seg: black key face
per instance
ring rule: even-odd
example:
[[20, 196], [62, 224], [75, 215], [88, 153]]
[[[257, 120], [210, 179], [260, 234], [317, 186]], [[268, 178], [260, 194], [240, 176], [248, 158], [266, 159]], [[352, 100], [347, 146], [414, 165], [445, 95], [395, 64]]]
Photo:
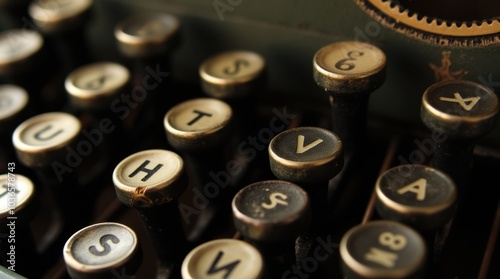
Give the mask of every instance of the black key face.
[[277, 180], [269, 180], [255, 183], [247, 186], [238, 192], [232, 202], [233, 214], [237, 228], [247, 237], [251, 239], [260, 241], [265, 240], [269, 241], [276, 240], [290, 239], [295, 237], [307, 228], [310, 218], [309, 200], [307, 193], [298, 186], [289, 182]]
[[256, 279], [261, 278], [263, 271], [263, 260], [259, 251], [251, 245], [243, 241], [234, 239], [220, 239], [210, 241], [200, 245], [191, 251], [185, 258], [182, 265], [182, 279], [232, 279], [241, 278]]
[[336, 135], [329, 131], [324, 129], [313, 127], [299, 127], [301, 128], [292, 129], [281, 133], [270, 143], [270, 148], [276, 156], [285, 160], [300, 163], [328, 161], [338, 157], [341, 152], [342, 146], [340, 139]]
[[308, 205], [308, 197], [304, 190], [294, 184], [284, 181], [263, 181], [248, 186], [242, 189], [236, 196], [234, 200], [235, 208], [242, 214], [254, 219], [259, 219], [264, 221], [275, 222], [286, 220], [304, 212]]
[[385, 219], [390, 219], [400, 221], [417, 228], [427, 230], [436, 228], [444, 225], [452, 216], [457, 193], [455, 183], [448, 175], [443, 172], [433, 168], [421, 165], [402, 165], [390, 169], [381, 175], [376, 182], [377, 208], [380, 215]]
[[392, 201], [404, 207], [407, 206], [409, 210], [415, 207], [414, 211], [419, 211], [419, 207], [424, 212], [426, 211], [431, 212], [434, 210], [438, 211], [448, 207], [454, 202], [456, 195], [456, 189], [454, 181], [446, 174], [436, 169], [420, 165], [405, 165], [392, 168], [380, 176], [376, 185], [379, 196]]
[[439, 112], [461, 117], [486, 117], [491, 114], [495, 113], [498, 109], [498, 99], [492, 91], [482, 85], [464, 81], [456, 81], [454, 82], [449, 82], [437, 85], [427, 91], [426, 95], [424, 96], [425, 100], [429, 106], [435, 109]]
[[326, 129], [315, 127], [300, 127], [287, 130], [279, 134], [272, 139], [269, 145], [269, 155], [271, 168], [276, 177], [283, 180], [291, 181], [300, 185], [309, 183], [313, 181], [320, 181], [329, 180], [339, 173], [343, 166], [344, 160], [343, 146], [341, 141], [336, 134]]
[[347, 272], [351, 272], [365, 278], [404, 278], [402, 277], [413, 275], [421, 270], [425, 261], [426, 253], [426, 246], [421, 236], [415, 231], [409, 227], [400, 223], [391, 221], [373, 221], [355, 227], [348, 231], [341, 240], [340, 249], [341, 256]]
[[480, 84], [468, 81], [459, 80], [461, 81], [451, 81], [438, 83], [431, 86], [423, 93], [421, 116], [423, 121], [430, 129], [442, 131], [451, 136], [462, 138], [474, 138], [488, 133], [493, 127], [499, 108], [499, 103], [497, 95], [490, 89]]
[[117, 223], [99, 223], [84, 228], [70, 237], [66, 243], [63, 251], [64, 258], [70, 275], [86, 276], [90, 277], [95, 273], [108, 271], [122, 267], [129, 263], [139, 248], [138, 239], [134, 231], [127, 226]]

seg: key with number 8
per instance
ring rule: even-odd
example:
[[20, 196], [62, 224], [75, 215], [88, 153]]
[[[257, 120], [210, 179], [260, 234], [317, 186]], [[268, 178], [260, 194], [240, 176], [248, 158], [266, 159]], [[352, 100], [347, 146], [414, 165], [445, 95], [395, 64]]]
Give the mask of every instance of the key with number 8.
[[425, 262], [427, 255], [427, 250], [423, 239], [420, 234], [410, 227], [401, 223], [393, 221], [380, 220], [378, 221], [373, 221], [353, 227], [343, 235], [340, 245], [340, 252], [343, 271], [347, 278], [423, 278], [425, 271]]

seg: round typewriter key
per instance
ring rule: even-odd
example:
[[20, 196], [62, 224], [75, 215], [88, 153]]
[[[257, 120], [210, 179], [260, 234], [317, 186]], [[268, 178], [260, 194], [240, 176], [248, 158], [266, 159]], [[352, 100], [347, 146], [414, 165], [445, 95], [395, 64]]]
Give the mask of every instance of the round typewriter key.
[[243, 241], [235, 239], [216, 239], [200, 245], [191, 251], [185, 258], [182, 265], [182, 279], [208, 279], [223, 278], [227, 279], [238, 278], [255, 279], [262, 278], [264, 266], [262, 257], [258, 250], [251, 245]]
[[81, 128], [81, 124], [79, 120], [71, 114], [60, 112], [49, 112], [31, 117], [19, 125], [15, 130], [13, 134], [13, 143], [16, 149], [18, 159], [25, 165], [31, 167], [43, 167], [51, 164], [56, 160], [64, 159], [67, 154], [66, 147], [76, 139], [80, 133]]
[[44, 33], [54, 33], [80, 26], [85, 19], [94, 2], [91, 0], [78, 0], [74, 1], [62, 0], [34, 0], [29, 6], [29, 14], [38, 28]]
[[307, 229], [310, 221], [310, 217], [309, 199], [307, 193], [300, 187], [290, 182], [277, 180], [270, 180], [253, 183], [243, 188], [234, 196], [232, 202], [232, 209], [235, 226], [242, 234], [245, 238], [251, 241], [265, 243], [286, 242], [294, 239]]
[[379, 88], [385, 80], [386, 74], [386, 57], [383, 51], [374, 45], [357, 41], [346, 41], [329, 44], [317, 51], [313, 59], [313, 76], [316, 83], [322, 88], [330, 94], [330, 99], [332, 110], [332, 131], [339, 135], [349, 148], [364, 136], [366, 124], [366, 116], [369, 99], [369, 94]]
[[184, 152], [191, 153], [202, 151], [208, 151], [213, 148], [225, 145], [228, 139], [231, 135], [231, 121], [233, 113], [231, 107], [224, 102], [216, 99], [208, 98], [199, 98], [186, 101], [176, 105], [167, 112], [164, 118], [164, 126], [166, 130], [168, 142], [175, 148]]
[[432, 165], [453, 177], [459, 190], [469, 171], [474, 148], [476, 140], [490, 132], [494, 128], [500, 106], [497, 95], [487, 87], [474, 82], [462, 80], [440, 82], [430, 86], [423, 94], [421, 109], [421, 118], [424, 124], [431, 130], [434, 143], [435, 150]]
[[251, 93], [257, 93], [256, 91], [260, 90], [263, 84], [265, 76], [265, 61], [262, 56], [254, 52], [241, 50], [229, 51], [215, 55], [205, 60], [201, 65], [199, 69], [199, 73], [201, 78], [203, 90], [211, 97], [223, 99], [236, 99]]
[[343, 235], [340, 244], [340, 253], [343, 271], [347, 278], [424, 278], [427, 251], [425, 243], [422, 237], [414, 230], [410, 227], [399, 222], [382, 220], [384, 221], [373, 221], [353, 227]]
[[328, 193], [329, 181], [337, 175], [342, 169], [344, 165], [344, 155], [343, 144], [339, 137], [329, 130], [317, 127], [299, 127], [286, 130], [280, 133], [273, 138], [269, 144], [268, 151], [271, 171], [278, 179], [292, 182], [300, 186], [308, 192], [311, 202], [311, 208], [313, 217], [312, 224], [313, 231], [320, 228], [323, 223], [328, 221], [327, 213], [328, 211]]
[[136, 270], [142, 260], [141, 249], [136, 233], [130, 228], [122, 224], [109, 222], [90, 225], [73, 234], [66, 242], [63, 249], [63, 254], [68, 274], [73, 278], [112, 278], [114, 273], [123, 274], [133, 274]]
[[132, 207], [149, 207], [160, 206], [176, 199], [183, 193], [186, 188], [187, 181], [185, 175], [184, 164], [182, 158], [175, 153], [167, 150], [147, 150], [135, 153], [124, 159], [117, 165], [113, 173], [113, 181], [118, 198], [125, 204]]
[[[10, 241], [6, 240], [0, 242], [1, 250], [7, 253], [7, 258], [0, 257], [2, 260], [1, 265], [10, 266], [15, 262], [15, 270], [26, 276], [35, 277], [40, 267], [37, 260], [39, 256], [35, 242], [29, 225], [39, 210], [39, 200], [35, 192], [35, 188], [33, 182], [27, 177], [19, 174], [10, 173], [0, 175], [0, 230], [6, 237], [9, 236]], [[15, 255], [14, 260], [12, 263], [9, 253]]]
[[28, 93], [22, 88], [15, 85], [5, 84], [0, 86], [0, 130], [3, 134], [5, 131], [9, 131], [17, 126], [20, 122], [20, 117], [23, 111], [27, 108], [29, 99]]
[[22, 222], [25, 222], [24, 226], [28, 224], [36, 213], [36, 208], [38, 205], [35, 193], [35, 188], [32, 181], [28, 177], [18, 174], [9, 173], [0, 175], [0, 217], [2, 225], [2, 231], [9, 222], [9, 216], [13, 217], [14, 216], [18, 225]]
[[495, 123], [499, 108], [499, 101], [497, 95], [489, 88], [480, 84], [469, 81], [461, 80], [456, 81], [447, 81], [433, 84], [423, 93], [421, 115], [424, 124], [432, 130], [440, 132], [451, 138], [466, 139], [474, 139], [483, 136], [491, 131]]
[[78, 107], [97, 109], [95, 108], [105, 108], [109, 109], [112, 101], [116, 99], [118, 94], [129, 84], [130, 74], [129, 70], [120, 64], [111, 62], [99, 62], [82, 66], [72, 71], [67, 77], [65, 81], [65, 88], [70, 97], [72, 104]]
[[315, 54], [313, 62], [314, 70], [314, 78], [317, 84], [326, 90], [334, 92], [339, 95], [349, 95], [349, 97], [357, 97], [363, 94], [367, 94], [381, 86], [385, 79], [386, 59], [384, 52], [374, 45], [357, 41], [347, 41], [334, 43], [323, 47]]
[[179, 214], [177, 198], [184, 192], [188, 183], [182, 158], [172, 151], [155, 149], [141, 151], [133, 154], [122, 160], [116, 167], [113, 173], [113, 181], [118, 199], [124, 204], [137, 210], [140, 215], [152, 241], [156, 255], [158, 277], [179, 269], [182, 261], [183, 250], [186, 249], [187, 242]]
[[454, 181], [446, 174], [439, 170], [429, 167], [421, 165], [403, 165], [389, 169], [378, 177], [376, 184], [376, 197], [377, 195], [376, 207], [379, 214], [382, 218], [402, 222], [418, 230], [427, 231], [437, 229], [445, 225], [452, 217], [457, 193]]
[[275, 176], [280, 179], [293, 182], [307, 189], [319, 185], [327, 189], [328, 182], [342, 170], [344, 162], [343, 144], [341, 140], [337, 135], [330, 131], [319, 127], [299, 127], [286, 130], [280, 133], [272, 139], [269, 145], [269, 156], [271, 169]]
[[128, 18], [120, 22], [116, 27], [114, 33], [116, 39], [120, 50], [124, 55], [130, 58], [138, 58], [165, 54], [168, 50], [172, 48], [175, 43], [180, 27], [180, 22], [175, 16], [168, 14], [152, 14], [150, 15], [141, 15]]
[[5, 76], [9, 77], [17, 75], [22, 72], [25, 72], [29, 69], [31, 69], [33, 63], [37, 63], [36, 58], [38, 53], [40, 53], [44, 44], [44, 39], [38, 32], [26, 29], [12, 29], [0, 33], [0, 76]]

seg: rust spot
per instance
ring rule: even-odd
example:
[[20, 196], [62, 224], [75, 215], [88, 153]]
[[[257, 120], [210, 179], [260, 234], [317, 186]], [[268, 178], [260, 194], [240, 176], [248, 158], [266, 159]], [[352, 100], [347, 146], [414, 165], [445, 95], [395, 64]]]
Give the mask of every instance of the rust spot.
[[442, 51], [442, 54], [441, 65], [439, 66], [436, 65], [431, 63], [429, 64], [430, 68], [434, 71], [436, 81], [440, 81], [457, 80], [462, 79], [467, 73], [467, 71], [462, 69], [461, 70], [453, 71], [450, 70], [452, 63], [450, 58], [451, 56], [451, 51]]
[[149, 206], [152, 206], [154, 202], [145, 195], [146, 193], [147, 187], [137, 187], [134, 192], [134, 195], [131, 202], [134, 205], [141, 204], [145, 204]]

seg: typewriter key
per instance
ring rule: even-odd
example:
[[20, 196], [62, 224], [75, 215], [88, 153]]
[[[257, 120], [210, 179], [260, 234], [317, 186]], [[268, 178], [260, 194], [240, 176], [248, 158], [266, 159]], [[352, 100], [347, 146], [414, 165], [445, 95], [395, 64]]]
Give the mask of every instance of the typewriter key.
[[[33, 277], [41, 269], [38, 264], [39, 256], [33, 236], [29, 225], [39, 210], [39, 200], [32, 181], [27, 177], [19, 174], [10, 173], [0, 175], [0, 232], [9, 238], [1, 241], [1, 265], [6, 266], [15, 266], [15, 270], [24, 276]], [[11, 256], [15, 259], [12, 261]]]
[[386, 74], [386, 57], [383, 51], [371, 44], [355, 41], [345, 41], [327, 45], [318, 50], [314, 56], [313, 61], [313, 76], [316, 83], [322, 88], [330, 94], [330, 102], [332, 110], [332, 131], [337, 134], [345, 142], [346, 150], [350, 150], [361, 139], [365, 137], [367, 107], [369, 102], [369, 94], [379, 88], [385, 80]]
[[79, 120], [70, 114], [59, 112], [50, 112], [31, 117], [19, 125], [14, 132], [12, 138], [18, 158], [24, 165], [35, 168], [44, 167], [51, 167], [54, 161], [63, 161], [68, 153], [67, 147], [78, 138], [81, 128], [81, 124]]
[[160, 57], [165, 55], [177, 45], [179, 38], [180, 22], [175, 16], [168, 14], [152, 14], [150, 15], [138, 15], [127, 18], [118, 23], [114, 31], [114, 36], [117, 41], [119, 50], [125, 57], [134, 58]]
[[0, 33], [0, 80], [4, 83], [14, 84], [21, 87], [27, 91], [31, 98], [33, 103], [37, 105], [38, 113], [59, 109], [65, 101], [65, 97], [62, 93], [58, 82], [60, 82], [58, 70], [59, 64], [53, 59], [53, 55], [50, 48], [42, 35], [36, 31], [25, 28], [18, 28], [4, 31]]
[[[11, 29], [0, 33], [0, 60], [0, 75], [6, 82], [13, 81], [17, 85], [22, 86], [26, 84], [26, 82], [20, 84], [18, 83], [21, 75], [28, 72], [38, 63], [44, 44], [44, 39], [38, 32], [26, 29]], [[26, 91], [31, 92], [31, 89]]]
[[[4, 135], [11, 134], [16, 127], [25, 119], [29, 103], [29, 97], [27, 91], [21, 87], [14, 85], [9, 84], [0, 85], [0, 134]], [[1, 146], [7, 146], [6, 144]]]
[[476, 141], [490, 132], [494, 127], [500, 105], [497, 95], [489, 88], [480, 84], [463, 80], [439, 82], [431, 86], [423, 93], [421, 109], [421, 118], [423, 122], [431, 131], [435, 147], [433, 161], [433, 166], [449, 174], [456, 181], [460, 193], [460, 185], [464, 180], [471, 167], [473, 151]]
[[29, 97], [27, 91], [18, 86], [9, 84], [4, 85], [0, 85], [0, 153], [6, 161], [11, 161], [15, 159], [14, 147], [13, 147], [11, 139], [12, 133], [19, 124], [31, 115], [32, 111], [29, 107]]
[[251, 245], [243, 241], [235, 239], [217, 239], [205, 243], [198, 246], [189, 253], [185, 258], [182, 265], [182, 279], [202, 279], [217, 278], [234, 279], [238, 278], [255, 279], [263, 278], [264, 270], [264, 264], [263, 259], [259, 251]]
[[454, 182], [448, 175], [437, 169], [421, 165], [402, 165], [390, 169], [380, 175], [376, 182], [375, 188], [377, 198], [376, 203], [376, 207], [379, 214], [382, 218], [402, 222], [420, 231], [431, 231], [442, 227], [450, 220], [454, 212], [456, 196], [456, 187]]
[[327, 193], [329, 181], [337, 175], [342, 169], [344, 165], [344, 158], [343, 143], [339, 137], [329, 130], [317, 127], [299, 127], [286, 130], [273, 138], [270, 143], [268, 148], [271, 171], [279, 179], [292, 182], [305, 189], [310, 195], [313, 214], [320, 221], [325, 213], [325, 209], [327, 202]]
[[175, 153], [167, 150], [157, 150], [153, 149], [137, 152], [122, 160], [116, 167], [113, 173], [113, 181], [118, 199], [124, 204], [138, 211], [153, 243], [156, 254], [159, 278], [175, 278], [175, 271], [179, 269], [187, 244], [178, 209], [178, 198], [184, 191], [188, 182], [185, 174], [184, 163], [181, 157]]
[[344, 273], [349, 279], [356, 278], [424, 278], [425, 270], [425, 263], [427, 255], [427, 250], [423, 238], [413, 229], [401, 223], [393, 221], [381, 220], [383, 221], [371, 221], [367, 223], [353, 227], [343, 235], [340, 244], [340, 254], [342, 261], [342, 268]]
[[[91, 212], [81, 209], [87, 200], [88, 192], [81, 188], [81, 184], [76, 174], [83, 161], [92, 151], [93, 147], [90, 141], [81, 139], [81, 122], [71, 114], [60, 112], [51, 112], [37, 115], [26, 120], [17, 127], [12, 136], [13, 144], [16, 150], [17, 157], [20, 162], [35, 172], [40, 186], [44, 188], [49, 204], [54, 205], [54, 222], [62, 222], [64, 228], [63, 235], [73, 232], [78, 223], [73, 220], [89, 220]], [[69, 197], [79, 196], [81, 198], [74, 200]], [[54, 229], [61, 226], [53, 224]]]
[[138, 268], [142, 260], [142, 254], [140, 244], [136, 234], [131, 228], [119, 223], [106, 222], [90, 225], [78, 231], [71, 236], [64, 245], [63, 252], [64, 259], [67, 271], [70, 277], [75, 279], [80, 278], [112, 278], [117, 275], [122, 276], [123, 274], [130, 275], [134, 274]]
[[208, 95], [215, 98], [222, 99], [229, 102], [236, 99], [241, 99], [249, 94], [256, 94], [262, 89], [265, 82], [265, 61], [262, 56], [254, 52], [241, 50], [239, 51], [230, 51], [221, 53], [208, 58], [200, 65], [199, 72], [201, 78], [203, 91]]
[[49, 0], [36, 0], [31, 2], [28, 9], [30, 15], [37, 27], [42, 33], [49, 34], [53, 34], [74, 29], [83, 25], [83, 23], [87, 20], [88, 14], [94, 1], [91, 0], [65, 1]]
[[99, 62], [85, 65], [73, 70], [67, 77], [64, 84], [66, 91], [69, 95], [69, 99], [72, 105], [78, 108], [82, 108], [97, 111], [102, 110], [109, 111], [113, 101], [119, 98], [118, 94], [123, 93], [123, 90], [129, 85], [130, 73], [128, 69], [120, 64], [109, 62]]
[[[185, 101], [176, 105], [167, 112], [164, 119], [164, 124], [168, 142], [174, 149], [179, 151], [185, 160], [190, 174], [193, 194], [196, 190], [203, 195], [210, 196], [210, 201], [205, 197], [207, 202], [197, 219], [204, 223], [215, 217], [223, 218], [224, 214], [230, 215], [226, 207], [230, 205], [233, 190], [232, 189], [236, 177], [234, 169], [235, 161], [228, 161], [231, 146], [230, 141], [234, 134], [233, 112], [230, 106], [223, 101], [212, 98], [198, 98]], [[199, 235], [192, 235], [190, 239], [197, 239], [203, 234], [203, 230], [194, 229], [190, 231]], [[223, 208], [219, 213], [217, 208]]]
[[135, 131], [140, 126], [147, 126], [146, 132], [162, 133], [163, 129], [162, 123], [155, 120], [163, 117], [166, 110], [184, 98], [186, 94], [174, 93], [171, 82], [170, 60], [176, 47], [180, 41], [180, 22], [176, 16], [164, 13], [153, 13], [132, 16], [124, 19], [117, 24], [114, 30], [114, 35], [119, 50], [126, 64], [130, 65], [132, 75], [131, 79], [133, 94], [140, 95], [141, 101], [136, 104], [132, 115], [140, 125], [131, 125]]
[[[213, 98], [200, 98], [189, 100], [178, 104], [169, 110], [164, 117], [164, 125], [167, 135], [167, 139], [172, 147], [184, 153], [193, 154], [208, 152], [218, 149], [226, 145], [228, 140], [232, 135], [232, 120], [233, 112], [230, 106], [224, 102]], [[220, 154], [216, 157], [221, 157]]]
[[86, 25], [90, 20], [90, 16], [94, 0], [59, 1], [61, 0], [35, 0], [29, 4], [28, 11], [37, 29], [44, 35], [54, 54], [52, 57], [57, 57], [58, 62], [61, 66], [64, 75], [75, 68], [85, 64], [90, 63], [91, 58], [86, 36]]
[[273, 256], [280, 255], [286, 251], [294, 258], [295, 240], [299, 235], [307, 231], [309, 227], [311, 219], [311, 215], [308, 194], [300, 187], [290, 182], [277, 180], [269, 180], [254, 183], [247, 186], [240, 190], [234, 197], [232, 201], [232, 208], [234, 223], [237, 230], [243, 235], [246, 240], [255, 245], [264, 256], [271, 255]]

